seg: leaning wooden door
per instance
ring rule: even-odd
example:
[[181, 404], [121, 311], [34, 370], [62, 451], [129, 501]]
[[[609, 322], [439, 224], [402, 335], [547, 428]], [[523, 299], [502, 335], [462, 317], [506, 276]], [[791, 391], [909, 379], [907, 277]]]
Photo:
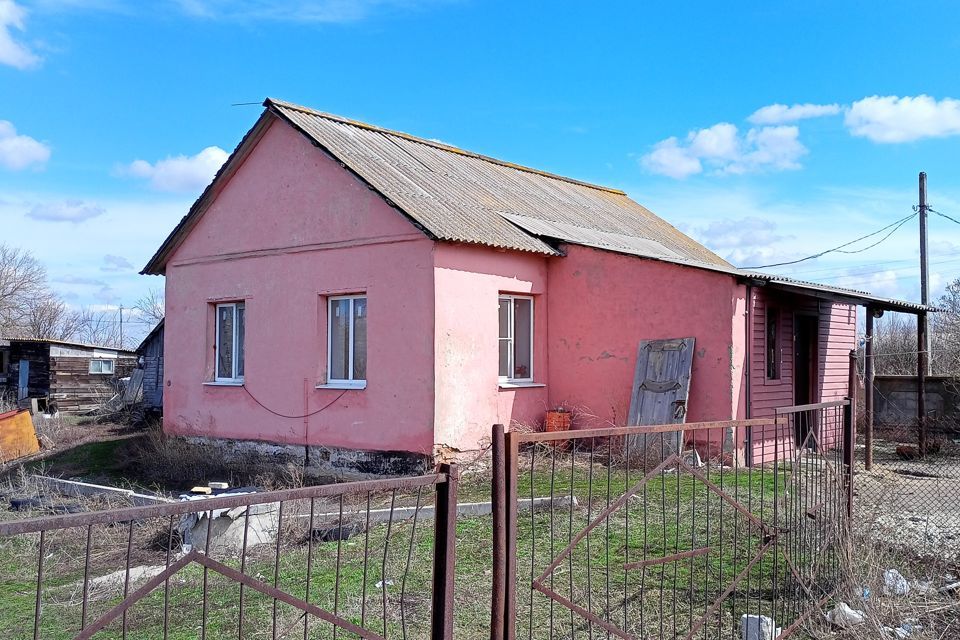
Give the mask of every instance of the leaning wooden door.
[[[627, 425], [649, 425], [680, 424], [685, 422], [695, 341], [694, 337], [673, 339], [640, 341], [634, 382]], [[673, 453], [678, 453], [682, 448], [682, 430], [665, 434], [647, 435], [642, 434], [629, 437], [629, 445], [634, 453], [658, 462]]]

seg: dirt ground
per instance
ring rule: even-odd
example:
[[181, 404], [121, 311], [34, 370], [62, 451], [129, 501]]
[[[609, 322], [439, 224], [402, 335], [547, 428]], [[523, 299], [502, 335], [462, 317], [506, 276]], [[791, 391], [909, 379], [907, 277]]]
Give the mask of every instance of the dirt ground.
[[867, 472], [862, 463], [862, 448], [858, 448], [857, 457], [860, 462], [855, 472], [854, 485], [854, 501], [857, 523], [886, 544], [898, 547], [917, 555], [950, 563], [960, 561], [960, 445], [951, 440], [944, 443], [940, 452], [922, 460], [905, 460], [896, 453], [897, 442], [879, 439], [875, 441], [873, 468]]

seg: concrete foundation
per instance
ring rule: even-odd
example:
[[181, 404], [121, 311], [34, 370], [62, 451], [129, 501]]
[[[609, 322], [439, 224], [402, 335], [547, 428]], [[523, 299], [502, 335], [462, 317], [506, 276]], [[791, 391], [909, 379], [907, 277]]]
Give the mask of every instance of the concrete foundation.
[[249, 465], [258, 465], [282, 467], [291, 464], [302, 467], [306, 476], [314, 478], [329, 478], [339, 480], [356, 480], [388, 476], [420, 475], [427, 472], [434, 466], [430, 456], [408, 452], [394, 451], [354, 450], [331, 447], [278, 444], [258, 441], [199, 437], [194, 436], [184, 438], [189, 444], [204, 449], [228, 462]]

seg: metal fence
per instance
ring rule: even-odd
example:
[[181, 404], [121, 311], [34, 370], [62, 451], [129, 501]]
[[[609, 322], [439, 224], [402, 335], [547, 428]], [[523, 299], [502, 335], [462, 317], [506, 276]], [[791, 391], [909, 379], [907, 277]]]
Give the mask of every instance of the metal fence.
[[958, 387], [953, 380], [939, 379], [937, 385], [928, 385], [926, 402], [927, 410], [923, 424], [918, 418], [915, 378], [904, 377], [899, 380], [887, 376], [874, 390], [874, 401], [863, 413], [863, 423], [858, 430], [855, 497], [857, 531], [875, 542], [905, 555], [931, 563], [953, 565], [960, 559], [960, 425], [950, 404], [955, 402]]
[[[624, 638], [740, 638], [743, 626], [770, 627], [755, 637], [788, 637], [801, 628], [838, 588], [849, 520], [852, 438], [849, 400], [783, 409], [774, 418], [715, 423], [581, 430], [559, 433], [527, 433], [494, 428], [494, 582], [492, 610], [493, 638], [615, 637]], [[516, 507], [521, 499], [547, 497], [550, 509], [521, 512]]]
[[452, 634], [453, 579], [458, 472], [455, 466], [444, 465], [437, 474], [215, 497], [201, 500], [0, 522], [0, 620], [4, 637], [85, 638], [251, 637], [292, 638], [449, 638]]

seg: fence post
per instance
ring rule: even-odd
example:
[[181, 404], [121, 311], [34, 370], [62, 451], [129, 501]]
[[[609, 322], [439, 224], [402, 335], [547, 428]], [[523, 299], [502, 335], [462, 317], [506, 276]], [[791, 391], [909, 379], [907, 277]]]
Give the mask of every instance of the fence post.
[[432, 640], [450, 640], [453, 636], [454, 578], [457, 510], [457, 494], [459, 478], [459, 470], [456, 464], [442, 464], [439, 472], [446, 474], [446, 481], [436, 485], [435, 532], [432, 607]]
[[843, 460], [845, 467], [846, 510], [849, 524], [853, 509], [853, 493], [855, 450], [855, 426], [854, 421], [856, 397], [852, 391], [847, 399], [848, 403], [843, 408]]
[[493, 548], [491, 617], [490, 640], [502, 640], [505, 628], [504, 619], [506, 574], [506, 494], [505, 427], [501, 424], [494, 424], [492, 430], [492, 475], [491, 490], [493, 525]]
[[515, 640], [516, 634], [516, 594], [517, 572], [517, 513], [518, 491], [517, 483], [518, 469], [519, 443], [516, 432], [510, 430], [505, 436], [506, 469], [505, 478], [506, 510], [505, 543], [506, 561], [504, 616], [504, 640]]

